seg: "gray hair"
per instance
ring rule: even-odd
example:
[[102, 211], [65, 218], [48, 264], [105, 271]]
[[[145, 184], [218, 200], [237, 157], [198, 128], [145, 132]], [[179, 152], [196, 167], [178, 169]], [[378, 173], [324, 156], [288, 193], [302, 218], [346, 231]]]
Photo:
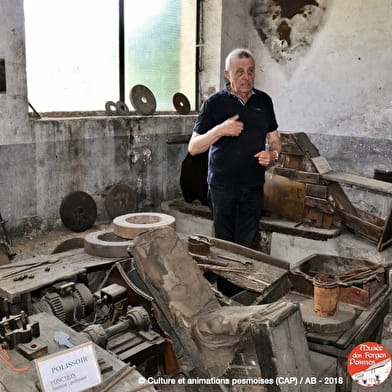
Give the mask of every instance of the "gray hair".
[[227, 56], [225, 60], [225, 70], [228, 71], [229, 71], [231, 63], [231, 60], [234, 58], [252, 58], [254, 62], [254, 57], [252, 52], [248, 49], [244, 48], [238, 48], [233, 50], [227, 55]]

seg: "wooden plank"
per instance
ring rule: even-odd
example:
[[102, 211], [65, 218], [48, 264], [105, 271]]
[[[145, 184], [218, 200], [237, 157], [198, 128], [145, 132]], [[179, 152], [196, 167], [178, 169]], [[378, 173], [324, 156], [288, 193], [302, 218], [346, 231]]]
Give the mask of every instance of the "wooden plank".
[[281, 155], [281, 161], [284, 168], [293, 169], [299, 169], [300, 167], [302, 156], [299, 156], [283, 153]]
[[334, 182], [337, 182], [358, 187], [380, 193], [390, 195], [392, 196], [392, 183], [389, 183], [358, 175], [350, 173], [332, 171], [328, 173], [320, 175], [322, 179]]
[[[269, 255], [244, 246], [238, 244], [213, 237], [202, 235], [210, 241], [214, 243], [214, 247], [211, 247], [211, 252], [213, 256], [216, 253], [232, 253], [236, 254], [236, 258], [250, 259], [254, 262], [254, 266], [258, 272], [262, 272], [265, 268], [269, 269], [271, 266], [271, 274], [274, 270], [277, 273], [276, 278], [280, 277], [282, 270], [289, 270], [290, 266], [289, 262], [285, 260], [276, 258]], [[196, 235], [200, 235], [202, 234], [194, 234]], [[241, 264], [236, 264], [237, 266]]]
[[378, 243], [377, 246], [377, 250], [381, 252], [382, 251], [392, 244], [392, 206], [389, 211], [389, 213], [386, 219], [384, 227]]
[[320, 174], [316, 173], [300, 171], [292, 169], [282, 168], [278, 167], [274, 167], [273, 169], [273, 173], [285, 177], [289, 178], [295, 181], [298, 181], [306, 183], [315, 184], [319, 184], [320, 182]]
[[305, 192], [306, 196], [316, 197], [319, 198], [323, 199], [327, 199], [328, 195], [328, 187], [324, 185], [310, 184], [306, 184], [306, 188]]
[[339, 184], [335, 182], [334, 182], [328, 185], [328, 192], [329, 194], [333, 199], [336, 204], [336, 208], [343, 210], [348, 213], [349, 213], [354, 216], [357, 216], [357, 211]]
[[280, 133], [280, 136], [282, 144], [282, 153], [286, 153], [292, 155], [294, 155], [303, 156], [304, 154], [297, 144], [293, 136], [293, 134], [284, 133]]
[[[54, 283], [61, 280], [73, 278], [78, 275], [84, 273], [90, 268], [112, 264], [119, 260], [114, 258], [103, 258], [89, 255], [82, 249], [73, 250], [53, 255], [40, 255], [28, 260], [13, 263], [3, 267], [0, 271], [0, 296], [12, 303], [15, 298], [25, 293], [29, 293], [36, 290]], [[26, 274], [26, 278], [19, 280], [13, 280]]]
[[328, 229], [335, 223], [335, 216], [334, 214], [324, 213], [323, 218], [323, 220], [322, 227]]
[[317, 149], [311, 142], [309, 138], [306, 133], [301, 132], [299, 133], [292, 134], [301, 150], [311, 158], [312, 158], [316, 157], [320, 155], [318, 150]]
[[336, 237], [341, 234], [341, 228], [326, 229], [318, 228], [310, 226], [300, 225], [296, 222], [292, 222], [287, 220], [268, 217], [262, 217], [259, 224], [259, 230], [270, 232], [276, 232], [316, 240], [325, 241], [331, 238]]
[[322, 228], [324, 226], [322, 225], [323, 219], [323, 213], [314, 207], [304, 206], [303, 218], [301, 219], [305, 222], [309, 223], [314, 226], [318, 228]]
[[183, 213], [186, 214], [194, 215], [199, 217], [208, 219], [212, 219], [212, 214], [210, 208], [207, 206], [202, 205], [199, 203], [190, 203], [186, 202], [182, 199], [173, 199], [169, 204], [169, 208], [171, 208], [178, 211]]
[[314, 197], [306, 196], [304, 200], [304, 205], [306, 206], [315, 208], [322, 212], [327, 213], [333, 213], [334, 211], [333, 207], [330, 204], [326, 199], [323, 199]]
[[375, 225], [381, 227], [379, 228], [383, 228], [385, 223], [385, 220], [379, 217], [369, 213], [363, 210], [357, 208], [356, 211], [357, 212], [356, 216], [357, 216], [361, 219]]
[[341, 211], [343, 223], [350, 228], [356, 233], [364, 236], [369, 239], [378, 243], [382, 233], [382, 228], [368, 222], [364, 221], [357, 217], [353, 216], [349, 214], [344, 211]]

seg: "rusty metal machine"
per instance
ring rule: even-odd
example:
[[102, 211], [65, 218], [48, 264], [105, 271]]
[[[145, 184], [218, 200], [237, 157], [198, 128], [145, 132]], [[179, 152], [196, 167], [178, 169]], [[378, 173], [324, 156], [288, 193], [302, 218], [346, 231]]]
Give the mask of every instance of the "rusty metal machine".
[[[172, 360], [172, 348], [171, 341], [165, 337], [156, 321], [152, 319], [151, 304], [148, 297], [134, 286], [126, 276], [132, 265], [131, 257], [120, 259], [98, 257], [89, 255], [80, 249], [65, 252], [49, 255], [41, 255], [34, 258], [5, 265], [0, 269], [0, 347], [9, 359], [7, 367], [30, 363], [23, 377], [37, 379], [32, 361], [42, 356], [74, 346], [81, 342], [91, 341], [106, 354], [102, 354], [105, 360], [100, 364], [102, 373], [108, 372], [120, 364], [135, 366], [142, 375], [148, 377], [164, 371], [166, 362], [171, 360], [171, 366], [166, 366], [166, 371], [172, 372], [177, 363]], [[12, 384], [17, 373], [11, 370], [1, 373]]]

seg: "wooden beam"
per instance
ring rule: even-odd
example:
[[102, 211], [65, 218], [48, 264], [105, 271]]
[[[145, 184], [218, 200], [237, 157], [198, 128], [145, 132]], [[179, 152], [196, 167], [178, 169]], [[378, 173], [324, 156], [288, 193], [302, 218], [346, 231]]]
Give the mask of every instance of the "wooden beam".
[[392, 196], [392, 183], [389, 183], [358, 175], [347, 173], [333, 171], [328, 173], [321, 175], [322, 179], [327, 180], [332, 182], [336, 182], [354, 186], [361, 188], [370, 190], [376, 192], [381, 193]]
[[341, 211], [342, 219], [344, 224], [350, 228], [356, 233], [364, 236], [369, 239], [378, 243], [379, 239], [380, 239], [383, 228], [370, 223], [363, 220], [344, 211]]
[[308, 172], [300, 171], [293, 169], [282, 168], [278, 167], [274, 167], [273, 170], [274, 174], [275, 174], [292, 179], [292, 180], [306, 183], [315, 184], [319, 184], [320, 182], [320, 175], [317, 173]]

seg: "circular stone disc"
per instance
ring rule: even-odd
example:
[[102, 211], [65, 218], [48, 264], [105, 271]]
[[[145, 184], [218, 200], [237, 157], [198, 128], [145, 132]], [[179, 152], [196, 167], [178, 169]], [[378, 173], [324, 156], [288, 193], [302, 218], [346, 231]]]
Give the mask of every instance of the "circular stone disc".
[[106, 114], [111, 115], [116, 115], [117, 113], [116, 103], [112, 101], [107, 101], [105, 104], [105, 108]]
[[67, 228], [75, 232], [82, 232], [92, 227], [97, 217], [97, 209], [96, 204], [92, 197], [86, 193], [81, 191], [76, 191], [67, 195], [63, 200], [60, 207], [60, 216], [63, 223]]
[[135, 194], [129, 186], [124, 184], [116, 184], [111, 187], [108, 192], [105, 198], [105, 207], [107, 212], [112, 220], [118, 216], [134, 212], [136, 211], [136, 198]]
[[189, 101], [185, 95], [181, 93], [178, 92], [173, 95], [173, 104], [176, 110], [179, 114], [184, 115], [189, 114], [190, 110], [190, 105]]
[[132, 104], [138, 114], [145, 115], [151, 115], [155, 112], [156, 108], [156, 100], [153, 94], [150, 89], [143, 85], [134, 85], [130, 91], [129, 97]]
[[133, 239], [139, 234], [155, 228], [161, 227], [172, 226], [175, 230], [175, 224], [176, 220], [173, 216], [162, 213], [150, 212], [144, 212], [140, 213], [135, 213], [127, 214], [116, 217], [113, 221], [114, 229], [113, 227], [114, 234], [122, 238]]
[[118, 114], [123, 115], [129, 115], [129, 109], [125, 102], [119, 101], [116, 104], [116, 109]]
[[127, 248], [132, 244], [132, 240], [125, 240], [115, 235], [112, 229], [108, 229], [90, 233], [84, 237], [84, 248], [85, 252], [91, 255], [102, 257], [106, 257], [110, 258], [113, 257], [120, 258], [128, 256]]
[[337, 309], [334, 315], [330, 317], [319, 317], [313, 310], [313, 299], [307, 299], [300, 302], [300, 308], [303, 322], [307, 331], [319, 333], [333, 333], [347, 330], [352, 324], [357, 315], [355, 310], [352, 306], [338, 301]]

